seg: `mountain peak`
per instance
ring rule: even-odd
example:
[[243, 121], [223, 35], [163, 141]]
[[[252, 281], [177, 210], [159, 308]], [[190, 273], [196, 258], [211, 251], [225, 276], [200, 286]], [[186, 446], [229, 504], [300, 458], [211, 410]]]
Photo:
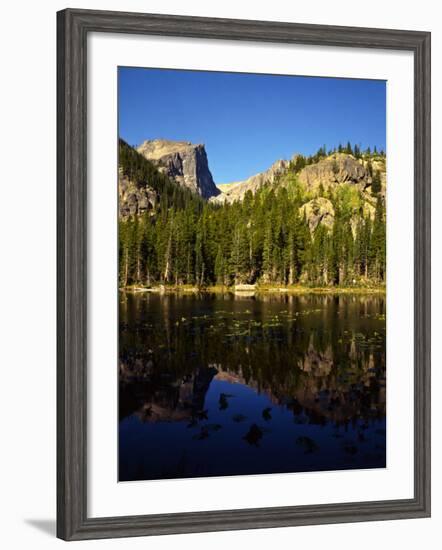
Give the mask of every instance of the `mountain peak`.
[[[218, 185], [222, 193], [211, 200], [222, 203], [242, 200], [248, 191], [255, 193], [262, 187], [266, 185], [271, 185], [279, 181], [283, 186], [287, 184], [286, 172], [295, 174], [297, 179], [308, 192], [316, 192], [321, 185], [326, 190], [347, 183], [357, 186], [362, 192], [372, 184], [372, 175], [373, 171], [379, 171], [381, 180], [381, 196], [385, 195], [386, 176], [385, 159], [380, 158], [368, 160], [357, 158], [352, 154], [335, 152], [306, 164], [303, 156], [295, 153], [289, 161], [282, 159], [275, 162], [264, 172], [254, 175], [243, 181], [229, 183]], [[299, 168], [295, 168], [299, 160], [303, 161]]]
[[212, 200], [219, 202], [233, 202], [243, 198], [247, 191], [254, 193], [260, 188], [265, 185], [274, 183], [275, 179], [286, 171], [289, 165], [289, 162], [283, 159], [279, 159], [272, 164], [268, 169], [263, 172], [254, 175], [243, 181], [226, 184], [221, 185], [222, 194]]
[[164, 139], [154, 139], [152, 140], [147, 140], [137, 147], [137, 151], [147, 159], [155, 164], [161, 172], [165, 173], [170, 178], [180, 185], [188, 188], [206, 199], [216, 196], [221, 193], [216, 186], [209, 168], [204, 144], [194, 144], [188, 141], [176, 141]]

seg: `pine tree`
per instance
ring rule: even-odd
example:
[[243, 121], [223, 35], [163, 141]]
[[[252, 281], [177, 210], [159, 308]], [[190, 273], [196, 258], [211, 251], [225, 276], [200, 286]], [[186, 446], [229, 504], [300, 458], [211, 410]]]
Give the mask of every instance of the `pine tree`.
[[263, 247], [263, 265], [262, 263], [263, 278], [264, 282], [269, 282], [272, 278], [272, 270], [273, 262], [272, 264], [273, 254], [273, 238], [272, 225], [270, 220], [267, 220], [266, 226]]
[[198, 286], [204, 286], [205, 266], [203, 250], [203, 234], [202, 227], [200, 222], [197, 227], [195, 243], [195, 281]]
[[119, 285], [122, 287], [126, 287], [128, 283], [129, 255], [128, 232], [128, 222], [125, 220], [120, 220], [119, 227]]
[[225, 260], [221, 245], [219, 245], [217, 255], [215, 261], [215, 268], [216, 284], [225, 286], [226, 282], [226, 269]]
[[[367, 202], [366, 195], [346, 183], [326, 190], [321, 182], [315, 194], [298, 181], [298, 170], [326, 154], [325, 146], [319, 148], [316, 154], [310, 157], [299, 156], [291, 162], [289, 170], [272, 186], [264, 186], [254, 194], [248, 192], [242, 201], [221, 205], [208, 202], [171, 182], [152, 165], [128, 147], [120, 144], [120, 162], [126, 175], [136, 181], [148, 181], [158, 192], [158, 199], [151, 210], [137, 216], [121, 219], [119, 225], [118, 257], [119, 283], [122, 287], [134, 284], [192, 284], [200, 286], [215, 284], [227, 285], [258, 281], [271, 284], [286, 284], [307, 283], [315, 285], [351, 284], [355, 278], [381, 283], [385, 281], [385, 205], [381, 195], [381, 174], [377, 169], [373, 175], [372, 159], [363, 154], [367, 172], [372, 175], [372, 193], [377, 199], [373, 220], [364, 212]], [[300, 216], [302, 206], [316, 196], [324, 197], [331, 201], [335, 211], [333, 227], [329, 230], [321, 221], [312, 235], [304, 209]], [[339, 172], [338, 162], [334, 158], [332, 168], [335, 173]], [[360, 154], [359, 146], [355, 145], [352, 152], [356, 157]], [[351, 144], [346, 144], [345, 153], [351, 149]]]
[[370, 246], [369, 256], [371, 276], [377, 282], [383, 281], [385, 277], [386, 257], [386, 232], [384, 210], [384, 206], [382, 198], [378, 196], [377, 200]]
[[378, 170], [377, 169], [373, 176], [371, 188], [372, 194], [376, 195], [381, 192], [382, 187], [381, 182], [381, 178], [380, 171]]
[[230, 272], [235, 285], [247, 282], [247, 274], [249, 270], [247, 241], [244, 227], [238, 224], [234, 232], [230, 260]]

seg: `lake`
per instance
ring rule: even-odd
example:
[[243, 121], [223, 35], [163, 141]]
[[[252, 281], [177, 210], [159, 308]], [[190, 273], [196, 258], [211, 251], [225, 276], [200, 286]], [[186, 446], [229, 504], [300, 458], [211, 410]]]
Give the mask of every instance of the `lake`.
[[385, 295], [315, 294], [298, 295], [276, 294], [165, 294], [120, 292], [119, 387], [119, 481], [371, 468], [384, 468], [386, 464], [386, 400]]

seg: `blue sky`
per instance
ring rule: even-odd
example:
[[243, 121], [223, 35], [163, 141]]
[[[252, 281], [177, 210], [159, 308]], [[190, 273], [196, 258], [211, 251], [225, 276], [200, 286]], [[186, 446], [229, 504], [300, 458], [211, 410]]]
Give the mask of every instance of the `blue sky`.
[[210, 168], [216, 184], [241, 180], [266, 169], [277, 159], [291, 157], [294, 153], [311, 154], [324, 144], [329, 148], [349, 142], [361, 145], [386, 149], [386, 81], [266, 75], [121, 67], [118, 74], [119, 94], [119, 135], [131, 145], [137, 145], [147, 139], [160, 138], [205, 143]]

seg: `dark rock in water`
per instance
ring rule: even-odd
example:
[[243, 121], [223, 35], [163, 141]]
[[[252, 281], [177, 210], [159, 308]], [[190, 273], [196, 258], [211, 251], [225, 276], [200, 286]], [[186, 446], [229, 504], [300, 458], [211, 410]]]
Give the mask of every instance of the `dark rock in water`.
[[194, 436], [193, 435], [193, 439], [199, 440], [203, 440], [208, 438], [210, 434], [209, 435], [209, 431], [206, 427], [202, 427], [204, 428], [201, 428], [200, 432]]
[[296, 398], [292, 398], [288, 404], [288, 408], [292, 411], [294, 415], [299, 415], [303, 412], [303, 408], [299, 402]]
[[231, 397], [233, 397], [233, 395], [229, 394], [221, 393], [219, 399], [219, 408], [220, 410], [224, 410], [227, 409], [229, 404], [227, 399]]
[[208, 412], [207, 410], [203, 410], [195, 413], [195, 417], [199, 420], [207, 420], [208, 418]]
[[141, 409], [141, 410], [139, 414], [141, 421], [146, 422], [151, 418], [152, 414], [152, 405], [148, 405]]
[[258, 425], [254, 424], [252, 424], [249, 430], [245, 436], [242, 438], [247, 441], [250, 445], [259, 446], [259, 443], [263, 436], [263, 431]]
[[264, 409], [262, 413], [263, 419], [267, 421], [270, 421], [272, 417], [271, 416], [271, 407], [268, 407]]
[[343, 448], [344, 452], [351, 455], [354, 455], [358, 453], [358, 448], [356, 445], [352, 444], [345, 444]]
[[222, 427], [222, 425], [220, 424], [215, 423], [213, 424], [208, 424], [202, 427], [208, 430], [210, 432], [215, 432], [219, 431]]
[[303, 448], [305, 454], [309, 454], [315, 452], [319, 450], [319, 446], [316, 444], [314, 440], [307, 436], [301, 436], [296, 439], [296, 444]]

